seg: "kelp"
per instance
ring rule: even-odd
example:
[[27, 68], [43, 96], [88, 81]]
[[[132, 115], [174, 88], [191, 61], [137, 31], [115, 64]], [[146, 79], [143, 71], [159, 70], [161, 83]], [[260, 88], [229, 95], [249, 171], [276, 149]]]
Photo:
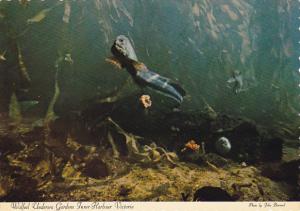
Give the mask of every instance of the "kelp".
[[[116, 132], [124, 136], [126, 141], [126, 145], [128, 153], [128, 158], [133, 161], [142, 163], [152, 165], [160, 163], [168, 163], [174, 166], [179, 166], [178, 160], [179, 160], [176, 154], [177, 153], [169, 152], [163, 148], [156, 145], [153, 141], [150, 145], [146, 145], [142, 146], [139, 142], [139, 140], [143, 138], [133, 135], [133, 134], [125, 132], [119, 125], [110, 118], [107, 118], [107, 122], [111, 124], [116, 130]], [[110, 133], [109, 134], [109, 142], [111, 143], [114, 153], [114, 155], [118, 155], [120, 154], [117, 150], [116, 144], [115, 144], [113, 139]]]
[[63, 19], [62, 19], [64, 23], [68, 24], [70, 20], [71, 8], [71, 4], [69, 0], [65, 0], [64, 10], [64, 14]]
[[27, 84], [26, 85], [26, 87], [27, 85], [28, 87], [31, 82], [31, 78], [30, 77], [26, 66], [24, 60], [21, 50], [20, 46], [17, 42], [18, 57], [18, 61], [20, 73], [23, 83]]
[[20, 123], [22, 119], [22, 116], [20, 106], [16, 95], [15, 92], [13, 92], [10, 99], [9, 108], [9, 117], [12, 121], [16, 123]]
[[55, 103], [56, 103], [58, 98], [60, 94], [60, 90], [58, 82], [58, 76], [61, 66], [62, 61], [63, 63], [63, 57], [60, 55], [55, 62], [55, 66], [54, 64], [55, 70], [54, 87], [54, 93], [52, 98], [49, 104], [46, 115], [44, 121], [45, 124], [47, 125], [56, 118], [56, 116], [54, 110]]
[[[64, 63], [68, 63], [69, 65], [73, 65], [74, 62], [71, 55], [72, 44], [70, 38], [69, 33], [69, 29], [67, 25], [70, 22], [71, 4], [69, 0], [65, 1], [65, 7], [63, 19], [62, 19], [64, 23], [62, 26], [60, 34], [60, 41], [61, 45], [58, 48], [58, 57], [55, 62], [54, 65], [55, 69], [54, 80], [54, 91], [53, 96], [50, 102], [49, 103], [46, 115], [44, 121], [45, 125], [49, 124], [52, 121], [57, 117], [54, 111], [54, 107], [57, 101], [60, 96], [61, 91], [59, 85], [60, 75], [61, 77], [63, 65]], [[56, 4], [48, 10], [46, 10], [46, 14], [48, 12], [57, 6], [58, 6], [62, 3], [60, 2]]]

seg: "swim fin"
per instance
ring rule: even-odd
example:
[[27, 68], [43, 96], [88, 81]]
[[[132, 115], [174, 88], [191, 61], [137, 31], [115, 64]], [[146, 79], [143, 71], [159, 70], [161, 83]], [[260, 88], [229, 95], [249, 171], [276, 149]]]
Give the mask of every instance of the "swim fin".
[[138, 71], [135, 77], [140, 82], [142, 82], [153, 89], [162, 93], [170, 97], [175, 100], [179, 103], [182, 103], [184, 97], [186, 93], [185, 91], [180, 85], [173, 82], [168, 78], [162, 76], [152, 71], [148, 70], [146, 71]]

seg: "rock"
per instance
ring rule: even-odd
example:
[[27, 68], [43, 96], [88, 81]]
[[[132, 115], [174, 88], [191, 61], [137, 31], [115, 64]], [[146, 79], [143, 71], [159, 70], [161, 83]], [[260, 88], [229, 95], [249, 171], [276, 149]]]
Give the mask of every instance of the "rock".
[[194, 194], [193, 201], [235, 201], [235, 199], [226, 191], [218, 187], [206, 186], [197, 190]]
[[120, 188], [118, 195], [124, 197], [128, 196], [132, 191], [132, 188], [128, 187], [124, 185], [121, 185]]
[[246, 162], [242, 162], [241, 165], [243, 167], [247, 167], [247, 166]]
[[202, 164], [203, 162], [203, 161], [201, 157], [201, 153], [200, 155], [199, 151], [194, 151], [190, 149], [186, 149], [186, 150], [182, 152], [182, 150], [179, 154], [179, 156], [182, 161], [194, 163], [198, 164]]
[[222, 155], [224, 156], [225, 155], [229, 153], [231, 149], [231, 144], [229, 140], [227, 139], [229, 138], [224, 137], [220, 137], [215, 143], [215, 147], [217, 152]]
[[280, 138], [274, 137], [269, 137], [271, 138], [263, 139], [261, 146], [261, 160], [264, 161], [279, 161], [282, 159], [283, 151], [283, 146], [284, 140]]
[[94, 158], [86, 162], [86, 164], [83, 170], [83, 174], [89, 177], [95, 178], [96, 179], [100, 179], [109, 176], [109, 171], [108, 167], [101, 159], [97, 158]]
[[299, 173], [300, 159], [296, 160], [293, 160], [288, 162], [280, 163], [275, 163], [271, 165], [263, 166], [262, 171], [262, 175], [276, 181], [285, 181], [285, 182], [294, 186], [296, 186], [298, 185]]
[[0, 199], [6, 196], [11, 191], [13, 186], [13, 182], [11, 178], [7, 177], [0, 177]]
[[18, 152], [24, 148], [19, 141], [17, 136], [8, 135], [2, 136], [2, 133], [0, 136], [0, 150], [1, 154], [12, 153]]
[[[230, 140], [231, 146], [231, 152], [225, 155], [235, 161], [241, 162], [254, 163], [264, 161], [277, 161], [281, 159], [282, 155], [283, 140], [275, 137], [271, 134], [264, 128], [259, 126], [254, 122], [246, 119], [238, 119], [238, 122], [233, 120], [234, 125], [228, 128], [222, 129], [221, 132], [216, 131], [215, 134], [214, 139], [217, 139], [221, 135], [225, 137]], [[216, 149], [217, 152], [224, 156], [223, 151]], [[228, 117], [226, 121], [230, 122], [232, 117]], [[207, 143], [211, 150], [212, 148], [211, 144]]]
[[18, 175], [18, 176], [15, 180], [15, 182], [13, 186], [11, 191], [4, 197], [0, 199], [3, 201], [40, 201], [42, 194], [38, 189], [37, 185], [37, 181], [31, 178], [24, 175]]

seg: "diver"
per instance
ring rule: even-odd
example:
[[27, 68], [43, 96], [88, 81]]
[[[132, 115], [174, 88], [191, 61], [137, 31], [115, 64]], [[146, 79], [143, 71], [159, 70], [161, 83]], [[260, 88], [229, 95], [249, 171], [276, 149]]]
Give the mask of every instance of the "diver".
[[123, 35], [119, 35], [114, 42], [111, 48], [111, 53], [112, 51], [113, 56], [109, 61], [122, 68], [125, 68], [130, 74], [135, 82], [141, 87], [150, 87], [155, 90], [160, 92], [173, 99], [180, 104], [183, 100], [186, 93], [184, 89], [179, 85], [173, 82], [168, 78], [162, 76], [148, 69], [144, 63], [139, 62], [136, 55], [131, 43], [127, 37]]
[[[242, 75], [240, 71], [236, 70], [234, 72], [233, 70], [232, 77], [227, 80], [228, 85], [229, 84], [233, 84], [232, 88], [235, 94], [237, 94], [245, 90], [244, 87], [244, 83]], [[230, 88], [230, 85], [227, 86]]]

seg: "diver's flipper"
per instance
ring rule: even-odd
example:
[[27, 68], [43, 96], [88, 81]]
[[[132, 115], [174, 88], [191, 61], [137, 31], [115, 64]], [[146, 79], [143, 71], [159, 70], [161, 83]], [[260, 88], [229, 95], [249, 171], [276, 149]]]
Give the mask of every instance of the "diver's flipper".
[[147, 71], [138, 71], [136, 75], [137, 79], [143, 82], [148, 86], [170, 97], [180, 103], [182, 102], [186, 92], [184, 90], [181, 86], [175, 83], [171, 82], [171, 80], [165, 77], [160, 76], [160, 75], [149, 70]]
[[168, 83], [178, 91], [176, 92], [178, 92], [184, 97], [186, 95], [186, 91], [178, 84], [173, 82]]

